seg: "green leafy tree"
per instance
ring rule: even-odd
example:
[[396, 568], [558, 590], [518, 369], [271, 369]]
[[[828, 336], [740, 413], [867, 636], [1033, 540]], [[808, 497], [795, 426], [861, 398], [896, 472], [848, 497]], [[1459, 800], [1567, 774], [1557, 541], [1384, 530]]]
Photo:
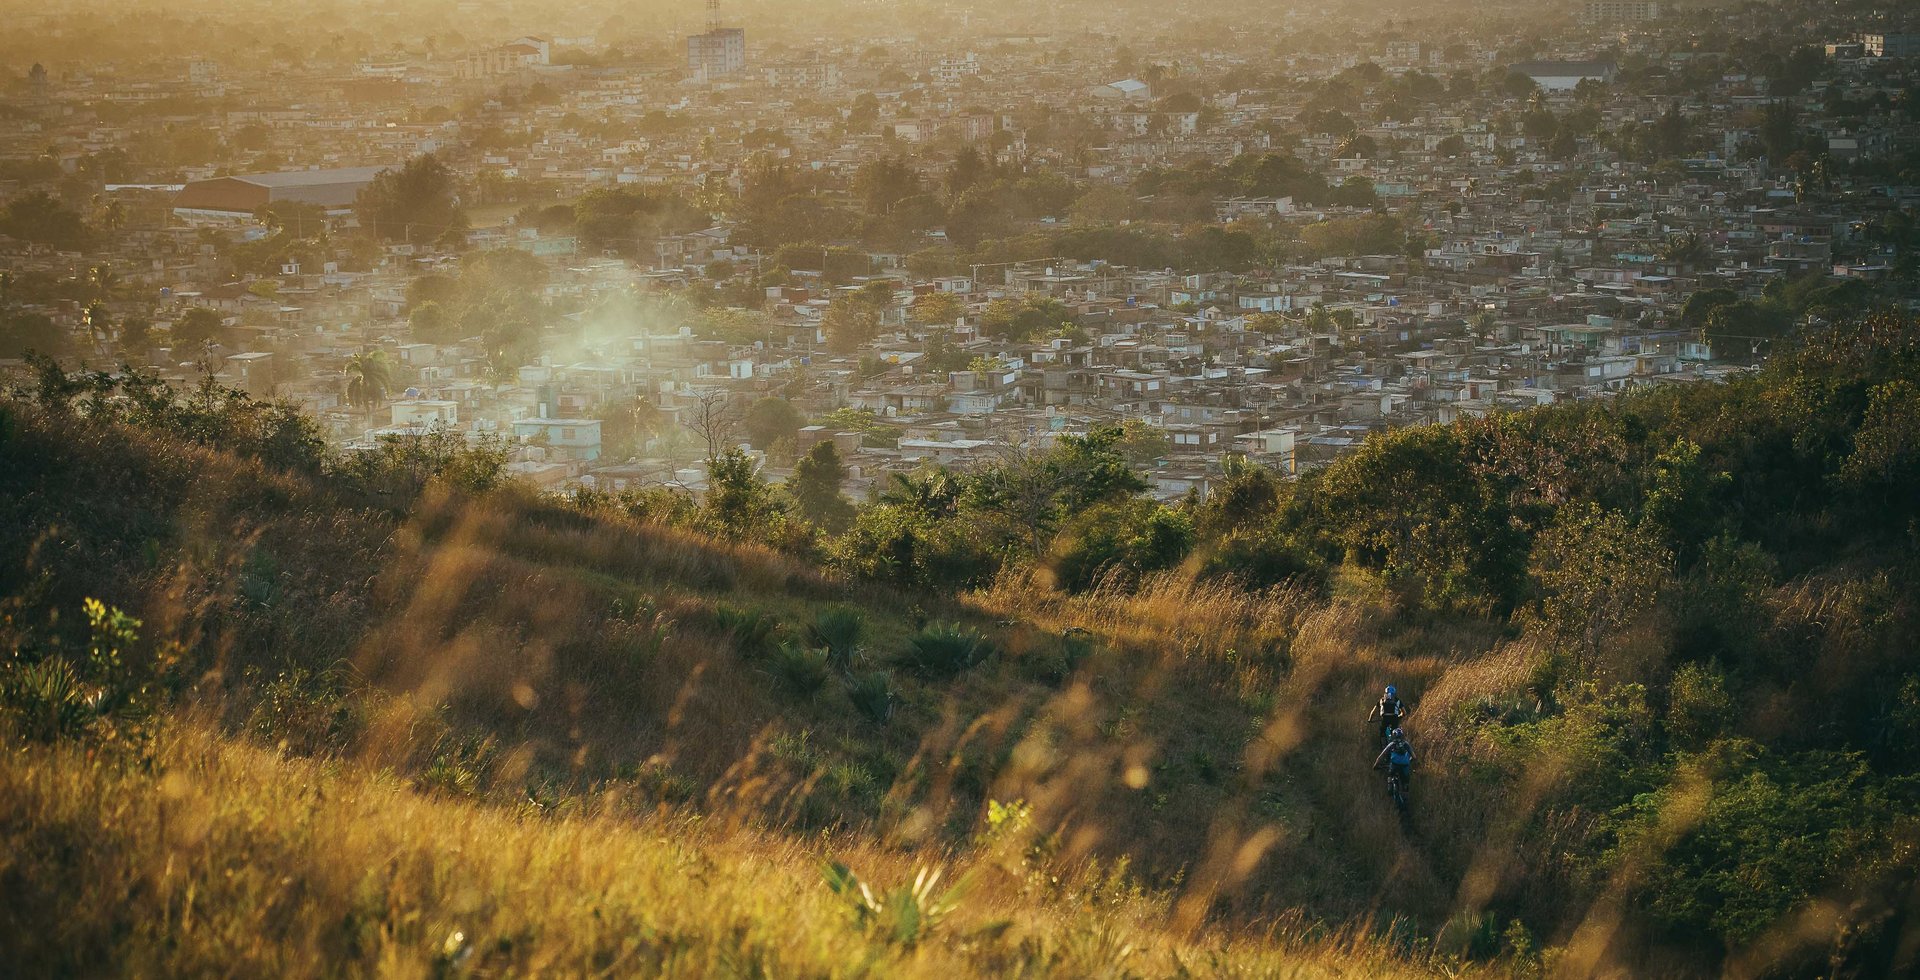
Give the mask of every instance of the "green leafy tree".
[[92, 240], [92, 233], [78, 213], [44, 190], [33, 190], [13, 198], [0, 208], [0, 233], [26, 241], [46, 244], [65, 249], [83, 248]]
[[770, 532], [783, 519], [786, 511], [778, 496], [759, 473], [754, 459], [737, 447], [728, 447], [715, 455], [708, 463], [708, 486], [701, 516], [702, 523], [716, 534], [739, 537]]
[[193, 347], [219, 340], [224, 329], [224, 319], [218, 312], [206, 307], [194, 307], [187, 310], [172, 323], [171, 336], [175, 345]]
[[35, 352], [56, 359], [66, 356], [71, 345], [67, 332], [46, 315], [32, 312], [16, 311], [4, 315], [0, 322], [0, 356], [14, 358], [30, 352]]
[[765, 450], [784, 440], [791, 441], [805, 422], [805, 417], [785, 399], [770, 396], [761, 399], [748, 408], [741, 424], [754, 448]]
[[409, 326], [415, 340], [438, 344], [450, 343], [459, 339], [459, 321], [447, 308], [435, 301], [428, 301], [413, 307], [409, 315]]
[[830, 439], [815, 444], [799, 461], [787, 486], [802, 515], [823, 529], [833, 533], [844, 531], [850, 523], [854, 513], [854, 507], [840, 491], [847, 473], [834, 444]]
[[349, 405], [362, 408], [367, 412], [368, 424], [372, 426], [374, 409], [387, 397], [392, 384], [391, 369], [384, 351], [360, 352], [349, 358], [345, 368], [347, 380], [344, 396]]
[[944, 291], [933, 291], [916, 297], [909, 308], [909, 314], [914, 321], [922, 325], [951, 325], [963, 315], [966, 305], [956, 294]]
[[863, 345], [871, 342], [878, 333], [879, 319], [871, 305], [859, 297], [847, 296], [835, 300], [823, 315], [822, 325], [826, 334], [828, 347], [838, 353], [848, 354], [856, 351]]
[[1544, 629], [1574, 655], [1576, 671], [1595, 662], [1603, 641], [1619, 632], [1651, 607], [1670, 577], [1673, 556], [1650, 528], [1632, 523], [1625, 515], [1588, 504], [1566, 509], [1535, 545], [1532, 572], [1541, 589], [1540, 620]]
[[419, 244], [464, 234], [468, 222], [458, 200], [455, 176], [450, 168], [433, 154], [425, 154], [408, 161], [402, 168], [381, 171], [358, 196], [357, 209], [361, 222], [377, 239]]

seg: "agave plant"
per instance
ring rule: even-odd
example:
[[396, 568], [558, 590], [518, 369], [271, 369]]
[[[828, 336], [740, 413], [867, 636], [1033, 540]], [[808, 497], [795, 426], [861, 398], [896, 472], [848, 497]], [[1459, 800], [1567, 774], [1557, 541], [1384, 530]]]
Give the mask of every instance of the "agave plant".
[[768, 666], [771, 672], [797, 694], [810, 697], [818, 693], [826, 684], [831, 675], [827, 651], [796, 644], [782, 644], [769, 659]]
[[736, 649], [744, 658], [755, 659], [766, 655], [775, 649], [782, 624], [778, 617], [762, 610], [737, 608], [723, 605], [714, 609], [715, 624], [731, 637]]
[[863, 924], [892, 943], [909, 948], [932, 934], [957, 908], [972, 883], [972, 875], [968, 874], [943, 891], [937, 889], [943, 872], [938, 868], [921, 867], [910, 886], [898, 886], [878, 894], [843, 863], [835, 861], [823, 866], [823, 875], [829, 887], [846, 901]]
[[831, 666], [844, 671], [850, 667], [865, 630], [865, 617], [859, 610], [843, 606], [834, 606], [820, 611], [808, 631], [811, 643], [826, 650]]
[[911, 638], [903, 660], [911, 668], [924, 673], [938, 675], [958, 674], [984, 660], [991, 650], [990, 645], [978, 631], [963, 628], [956, 624], [935, 623]]
[[882, 669], [848, 678], [846, 689], [850, 701], [861, 714], [876, 724], [883, 724], [890, 719], [893, 711], [894, 699], [890, 674]]

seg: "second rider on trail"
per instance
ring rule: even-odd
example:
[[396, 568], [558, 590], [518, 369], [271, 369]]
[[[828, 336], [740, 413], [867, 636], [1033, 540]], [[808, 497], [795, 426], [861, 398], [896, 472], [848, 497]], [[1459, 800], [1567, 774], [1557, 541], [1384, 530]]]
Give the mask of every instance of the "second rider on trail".
[[1388, 741], [1376, 758], [1374, 769], [1386, 768], [1389, 778], [1389, 791], [1399, 790], [1395, 801], [1404, 808], [1406, 795], [1410, 782], [1410, 772], [1414, 757], [1414, 752], [1403, 731], [1395, 727], [1388, 735]]

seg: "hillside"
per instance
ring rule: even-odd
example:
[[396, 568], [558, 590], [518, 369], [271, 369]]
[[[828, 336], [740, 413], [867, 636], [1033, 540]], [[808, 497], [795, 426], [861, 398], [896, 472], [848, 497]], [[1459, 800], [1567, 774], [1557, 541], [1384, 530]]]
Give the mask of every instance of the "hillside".
[[[1258, 975], [1472, 971], [1490, 974], [1896, 972], [1912, 964], [1916, 770], [1915, 562], [1920, 555], [1920, 345], [1914, 323], [1884, 317], [1830, 329], [1746, 379], [1380, 435], [1325, 471], [1293, 483], [1242, 465], [1211, 501], [1155, 506], [1101, 432], [981, 474], [928, 473], [850, 515], [727, 469], [702, 503], [658, 493], [543, 497], [499, 480], [497, 454], [432, 440], [336, 458], [296, 415], [211, 389], [176, 393], [138, 376], [66, 375], [50, 367], [0, 410], [0, 622], [7, 759], [0, 767], [0, 942], [39, 972], [195, 972], [241, 962], [265, 973], [511, 971], [805, 974]], [[855, 909], [820, 869], [837, 859], [883, 891], [928, 866], [971, 880], [947, 922]], [[1388, 682], [1410, 695], [1419, 761], [1406, 820], [1384, 804], [1365, 712]]]

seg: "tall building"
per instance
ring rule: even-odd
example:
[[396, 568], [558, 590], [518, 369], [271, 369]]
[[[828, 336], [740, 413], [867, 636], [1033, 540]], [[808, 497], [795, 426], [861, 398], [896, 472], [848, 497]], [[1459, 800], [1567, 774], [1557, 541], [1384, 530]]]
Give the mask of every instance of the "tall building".
[[1920, 56], [1920, 34], [1902, 34], [1875, 33], [1861, 35], [1861, 41], [1866, 55], [1872, 57], [1906, 58]]
[[745, 29], [716, 27], [704, 33], [690, 36], [687, 41], [688, 68], [698, 76], [712, 78], [729, 75], [742, 71], [746, 66]]
[[1662, 13], [1660, 4], [1651, 0], [1589, 0], [1585, 7], [1584, 21], [1592, 24], [1615, 23], [1642, 23], [1658, 19]]

